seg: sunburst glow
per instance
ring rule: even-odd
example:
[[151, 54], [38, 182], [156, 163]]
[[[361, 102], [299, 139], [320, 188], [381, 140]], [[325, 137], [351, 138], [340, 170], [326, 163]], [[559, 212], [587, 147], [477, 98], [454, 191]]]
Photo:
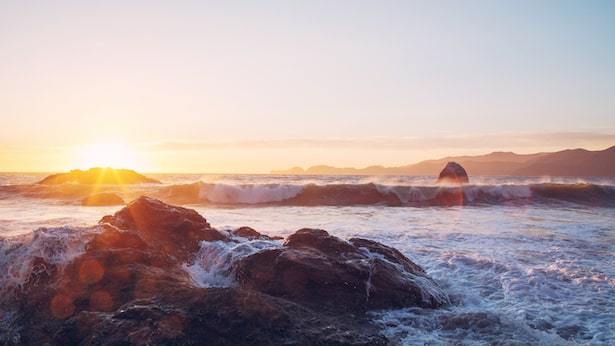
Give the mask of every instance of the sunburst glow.
[[78, 167], [84, 169], [94, 167], [106, 167], [139, 169], [137, 162], [135, 152], [129, 145], [119, 142], [101, 142], [83, 146], [78, 149]]

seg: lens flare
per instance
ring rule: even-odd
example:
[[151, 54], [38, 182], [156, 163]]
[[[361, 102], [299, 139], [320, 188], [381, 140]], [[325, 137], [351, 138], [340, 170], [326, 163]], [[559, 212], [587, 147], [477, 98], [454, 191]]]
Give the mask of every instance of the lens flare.
[[101, 142], [82, 146], [78, 150], [78, 162], [77, 166], [82, 169], [85, 169], [93, 167], [105, 167], [122, 168], [139, 169], [134, 150], [127, 144], [119, 142]]

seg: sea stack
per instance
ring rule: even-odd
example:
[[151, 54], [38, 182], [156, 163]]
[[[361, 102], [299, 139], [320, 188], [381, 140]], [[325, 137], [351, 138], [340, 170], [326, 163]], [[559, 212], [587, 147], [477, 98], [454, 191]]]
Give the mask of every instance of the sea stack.
[[469, 179], [466, 170], [459, 164], [455, 162], [448, 162], [442, 171], [441, 171], [437, 180], [437, 183], [456, 183], [454, 184], [468, 183]]

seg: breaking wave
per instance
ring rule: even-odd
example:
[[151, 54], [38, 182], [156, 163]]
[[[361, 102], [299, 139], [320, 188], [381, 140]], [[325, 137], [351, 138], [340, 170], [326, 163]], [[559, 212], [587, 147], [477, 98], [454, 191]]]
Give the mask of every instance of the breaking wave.
[[[405, 185], [388, 185], [372, 183], [344, 184], [294, 184], [290, 183], [270, 184], [196, 183], [161, 186], [140, 186], [130, 189], [123, 187], [103, 186], [102, 191], [118, 194], [126, 200], [130, 200], [142, 195], [148, 195], [172, 203], [229, 206], [339, 206], [372, 205], [420, 207], [471, 205], [475, 206], [488, 205], [514, 205], [570, 203], [606, 207], [615, 207], [615, 186], [586, 183], [549, 183], [515, 184], [444, 186], [430, 185], [421, 186]], [[77, 204], [91, 192], [91, 187], [83, 187], [77, 184], [66, 184], [57, 186], [25, 185], [0, 186], [0, 197], [9, 198], [16, 195], [29, 198], [56, 199], [71, 204]]]
[[61, 269], [73, 259], [85, 252], [85, 246], [88, 240], [101, 230], [97, 226], [81, 228], [71, 227], [41, 228], [23, 236], [5, 237], [0, 237], [0, 297], [11, 297], [15, 291], [19, 291], [27, 284], [38, 284], [31, 281], [42, 273], [51, 270]]
[[195, 183], [196, 184], [169, 186], [155, 195], [171, 201], [198, 204], [229, 205], [274, 205], [297, 206], [337, 206], [372, 205], [425, 207], [432, 206], [522, 204], [571, 202], [580, 204], [610, 207], [615, 206], [615, 187], [590, 184], [560, 184], [492, 185], [438, 186], [393, 186], [370, 183], [365, 184], [297, 185], [272, 184], [252, 185], [240, 185]]
[[196, 285], [200, 287], [227, 287], [231, 285], [233, 281], [231, 273], [233, 265], [240, 259], [266, 249], [277, 248], [281, 247], [281, 243], [273, 240], [253, 240], [243, 239], [236, 242], [225, 242], [221, 241], [209, 242], [203, 241], [193, 263], [188, 264], [184, 264], [184, 268], [188, 273]]

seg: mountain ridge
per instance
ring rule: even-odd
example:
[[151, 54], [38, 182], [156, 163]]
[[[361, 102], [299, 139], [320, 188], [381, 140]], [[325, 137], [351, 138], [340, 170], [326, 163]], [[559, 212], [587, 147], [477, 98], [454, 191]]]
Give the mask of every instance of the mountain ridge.
[[603, 150], [569, 149], [553, 152], [542, 152], [530, 154], [517, 154], [513, 152], [496, 151], [488, 154], [478, 155], [449, 156], [438, 159], [426, 160], [413, 164], [390, 167], [375, 165], [362, 168], [346, 167], [337, 167], [325, 165], [312, 166], [306, 169], [295, 167], [285, 170], [273, 170], [271, 174], [310, 175], [437, 175], [447, 162], [453, 161], [462, 165], [470, 175], [498, 175], [521, 176], [615, 176], [615, 145]]

